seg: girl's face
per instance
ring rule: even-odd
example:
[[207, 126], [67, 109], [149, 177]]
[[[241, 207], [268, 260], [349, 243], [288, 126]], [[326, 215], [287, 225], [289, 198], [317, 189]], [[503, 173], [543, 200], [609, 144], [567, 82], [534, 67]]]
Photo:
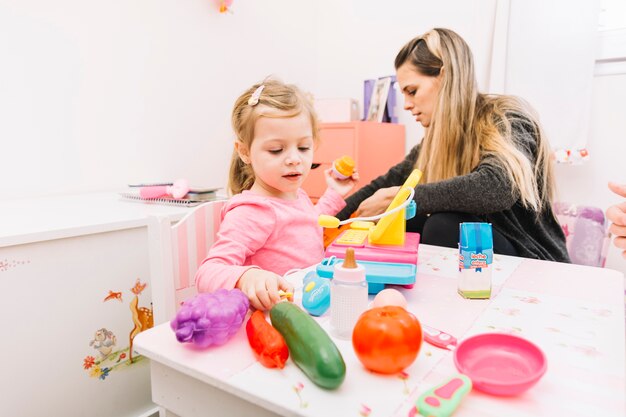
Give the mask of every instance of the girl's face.
[[309, 115], [304, 112], [294, 117], [280, 118], [261, 117], [256, 121], [254, 137], [248, 153], [243, 146], [239, 146], [239, 154], [243, 161], [251, 164], [255, 175], [255, 181], [251, 190], [259, 194], [288, 199], [296, 199], [298, 190], [310, 171], [313, 159], [313, 133]]
[[405, 99], [404, 109], [410, 111], [417, 121], [421, 123], [424, 128], [429, 127], [432, 121], [433, 111], [440, 89], [442, 72], [437, 76], [430, 76], [424, 75], [418, 72], [413, 65], [407, 62], [398, 68], [396, 74], [399, 85]]

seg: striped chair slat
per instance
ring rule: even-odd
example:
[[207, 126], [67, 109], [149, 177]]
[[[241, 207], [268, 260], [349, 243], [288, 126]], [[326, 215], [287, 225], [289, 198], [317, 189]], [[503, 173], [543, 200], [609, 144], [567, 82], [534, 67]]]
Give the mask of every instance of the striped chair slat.
[[[210, 248], [215, 241], [221, 222], [221, 212], [226, 200], [207, 202], [197, 207], [172, 227], [162, 226], [153, 226], [154, 233], [167, 236], [166, 230], [169, 230], [169, 239], [160, 239], [155, 236], [150, 237], [156, 242], [162, 242], [155, 251], [160, 253], [151, 254], [151, 267], [158, 268], [158, 270], [153, 271], [153, 275], [165, 283], [169, 280], [169, 285], [164, 284], [154, 285], [154, 288], [172, 288], [174, 293], [164, 294], [156, 299], [164, 300], [164, 306], [166, 310], [161, 317], [170, 318], [175, 312], [171, 308], [178, 309], [181, 303], [197, 294], [195, 279], [195, 274], [199, 266], [207, 255]], [[171, 270], [162, 266], [171, 264]]]

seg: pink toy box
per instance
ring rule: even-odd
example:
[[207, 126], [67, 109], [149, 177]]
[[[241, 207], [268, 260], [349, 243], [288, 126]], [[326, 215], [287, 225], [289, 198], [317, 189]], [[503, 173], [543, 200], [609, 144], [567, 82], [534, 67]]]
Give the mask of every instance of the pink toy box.
[[356, 100], [349, 98], [319, 98], [314, 100], [314, 106], [320, 120], [324, 123], [329, 123], [350, 122], [358, 120], [359, 114], [358, 102]]
[[[405, 244], [401, 246], [371, 245], [366, 240], [363, 244], [353, 245], [339, 244], [335, 242], [331, 243], [326, 250], [325, 256], [328, 257], [334, 256], [343, 260], [345, 254], [346, 247], [354, 247], [356, 260], [367, 261], [397, 263], [403, 263], [416, 265], [418, 257], [418, 248], [420, 237], [419, 233], [413, 233], [407, 232], [405, 239]], [[344, 232], [337, 239], [341, 239]]]

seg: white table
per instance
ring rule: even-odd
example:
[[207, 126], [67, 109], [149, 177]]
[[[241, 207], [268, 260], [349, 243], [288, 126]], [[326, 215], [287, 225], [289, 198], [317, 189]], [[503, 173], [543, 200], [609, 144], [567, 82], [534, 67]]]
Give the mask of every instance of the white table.
[[[159, 214], [178, 221], [190, 208], [122, 201], [117, 193], [91, 193], [5, 201], [0, 202], [0, 316], [3, 334], [0, 352], [0, 402], [3, 415], [16, 417], [49, 415], [60, 416], [86, 416], [93, 415], [138, 417], [157, 408], [151, 401], [149, 368], [147, 359], [128, 365], [129, 334], [133, 326], [129, 305], [134, 296], [130, 290], [138, 279], [148, 287], [138, 296], [139, 307], [151, 307], [147, 219], [149, 214]], [[89, 343], [96, 339], [95, 333], [103, 327], [117, 338], [111, 356], [103, 360], [98, 342]], [[119, 292], [121, 299], [104, 300], [110, 291]], [[95, 363], [85, 370], [84, 360], [91, 356]], [[127, 355], [118, 362], [122, 354]]]
[[[548, 371], [532, 389], [517, 397], [502, 398], [490, 396], [473, 390], [455, 413], [455, 417], [484, 416], [623, 416], [625, 409], [625, 356], [624, 283], [623, 274], [611, 270], [496, 255], [493, 267], [494, 296], [489, 300], [465, 300], [456, 294], [456, 250], [420, 245], [416, 286], [404, 291], [411, 311], [424, 323], [452, 334], [460, 339], [478, 333], [497, 331], [519, 334], [540, 346], [548, 357]], [[165, 408], [168, 414], [187, 417], [213, 415], [226, 416], [408, 416], [420, 394], [456, 372], [450, 352], [424, 344], [416, 361], [400, 375], [383, 376], [367, 372], [358, 361], [349, 342], [335, 341], [346, 361], [347, 375], [343, 385], [333, 392], [318, 388], [289, 360], [283, 370], [266, 369], [255, 361], [243, 328], [224, 346], [200, 350], [179, 344], [167, 323], [139, 335], [135, 341], [138, 351], [151, 359], [152, 396], [154, 402]], [[329, 319], [327, 314], [319, 320], [326, 330]], [[303, 273], [291, 275], [296, 285]]]

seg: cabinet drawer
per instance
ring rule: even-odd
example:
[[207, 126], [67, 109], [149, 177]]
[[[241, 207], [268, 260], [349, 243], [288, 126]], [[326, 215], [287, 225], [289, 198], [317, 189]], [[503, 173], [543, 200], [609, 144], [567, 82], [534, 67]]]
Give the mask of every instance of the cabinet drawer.
[[315, 150], [314, 159], [314, 163], [326, 163], [331, 164], [337, 158], [346, 155], [354, 157], [355, 153], [355, 132], [353, 128], [322, 128], [320, 131], [320, 142], [319, 147]]
[[324, 193], [327, 187], [326, 181], [324, 175], [325, 170], [331, 167], [331, 163], [323, 163], [316, 168], [311, 170], [305, 181], [303, 183], [302, 187], [308, 194], [311, 199], [315, 201]]

